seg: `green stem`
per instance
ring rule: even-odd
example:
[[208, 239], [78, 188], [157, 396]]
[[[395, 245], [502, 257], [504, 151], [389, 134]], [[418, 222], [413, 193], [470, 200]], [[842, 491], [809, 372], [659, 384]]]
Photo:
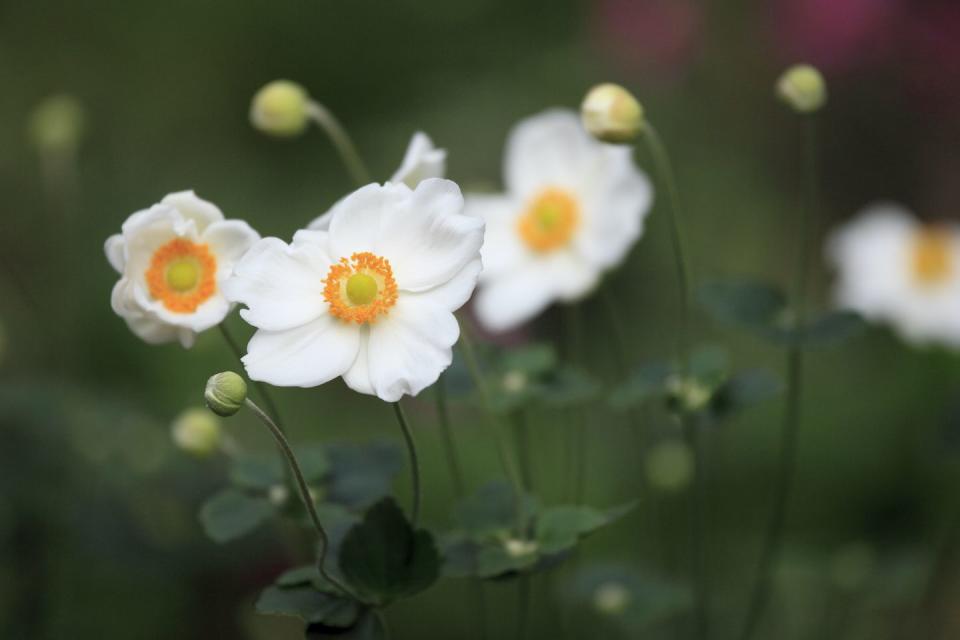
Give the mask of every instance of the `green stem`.
[[267, 427], [286, 459], [292, 473], [302, 501], [319, 538], [318, 567], [319, 572], [323, 578], [346, 595], [357, 600], [355, 595], [342, 583], [327, 573], [325, 565], [326, 556], [329, 545], [329, 538], [320, 520], [298, 461], [285, 435], [269, 415], [247, 397], [245, 404], [260, 420]]
[[407, 419], [399, 402], [393, 402], [394, 412], [404, 437], [410, 460], [413, 498], [411, 522], [414, 529], [418, 526], [421, 502], [421, 491], [420, 466], [413, 434]]
[[[780, 552], [787, 509], [792, 492], [795, 473], [801, 415], [803, 372], [804, 363], [802, 345], [794, 341], [787, 350], [787, 362], [786, 401], [783, 421], [779, 468], [773, 507], [759, 561], [751, 597], [740, 638], [746, 640], [752, 637], [769, 599], [773, 569]], [[797, 257], [793, 296], [794, 322], [798, 329], [803, 326], [806, 315], [806, 294], [809, 266], [810, 242], [810, 229], [819, 206], [816, 126], [814, 116], [807, 115], [804, 124], [804, 163], [806, 204], [799, 218], [798, 234], [800, 247]]]
[[468, 331], [464, 330], [461, 334], [460, 344], [462, 352], [474, 383], [479, 391], [484, 405], [487, 418], [495, 443], [502, 466], [513, 488], [517, 535], [526, 539], [526, 517], [524, 503], [525, 488], [515, 462], [512, 457], [504, 435], [504, 431], [499, 418], [494, 411], [488, 387], [477, 360], [472, 340]]
[[446, 397], [445, 377], [441, 376], [435, 386], [435, 395], [436, 411], [441, 433], [441, 438], [455, 492], [457, 498], [464, 498], [466, 491], [466, 485], [458, 451], [452, 428]]
[[515, 440], [521, 475], [525, 487], [529, 489], [533, 487], [532, 476], [532, 464], [530, 456], [530, 434], [526, 416], [524, 411], [521, 409], [513, 412], [510, 416], [513, 423]]
[[323, 105], [311, 101], [308, 106], [308, 113], [311, 118], [325, 133], [334, 145], [350, 176], [359, 187], [371, 183], [371, 175], [346, 130], [335, 116]]
[[[251, 381], [261, 400], [266, 406], [267, 411], [277, 425], [283, 425], [278, 408], [271, 395], [268, 391], [265, 384], [259, 381]], [[236, 358], [240, 366], [243, 367], [242, 356], [243, 358], [243, 351], [233, 336], [225, 325], [225, 322], [221, 322], [218, 327], [223, 338], [229, 348]]]

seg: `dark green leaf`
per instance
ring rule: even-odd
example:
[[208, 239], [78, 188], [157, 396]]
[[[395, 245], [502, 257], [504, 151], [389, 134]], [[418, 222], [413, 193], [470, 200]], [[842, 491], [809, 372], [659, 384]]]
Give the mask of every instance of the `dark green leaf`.
[[720, 322], [751, 329], [773, 326], [777, 323], [778, 317], [785, 309], [786, 299], [782, 292], [767, 284], [745, 281], [731, 281], [710, 283], [700, 288], [698, 296], [700, 302], [707, 312]]
[[366, 610], [357, 622], [346, 628], [338, 626], [334, 627], [324, 624], [314, 624], [307, 627], [305, 634], [306, 640], [386, 640], [388, 635], [381, 620], [371, 610]]
[[625, 381], [612, 392], [609, 398], [609, 405], [616, 410], [624, 410], [642, 403], [653, 398], [662, 397], [666, 392], [665, 386], [668, 378], [673, 371], [673, 367], [666, 362], [655, 362], [642, 365]]
[[712, 402], [712, 409], [716, 417], [723, 417], [731, 413], [745, 409], [777, 395], [781, 390], [781, 383], [778, 377], [770, 371], [756, 369], [742, 371], [735, 374], [719, 389]]
[[[453, 516], [457, 526], [475, 539], [504, 534], [515, 528], [517, 521], [517, 507], [512, 486], [508, 483], [501, 481], [492, 481], [483, 485], [476, 491], [455, 506]], [[528, 495], [524, 501], [523, 508], [528, 520], [536, 515], [537, 507], [535, 499]]]
[[283, 463], [278, 453], [239, 453], [234, 458], [230, 470], [230, 479], [232, 483], [244, 488], [264, 490], [276, 485], [284, 483], [284, 474]]
[[526, 542], [518, 543], [530, 547], [519, 551], [515, 550], [511, 551], [506, 544], [498, 541], [493, 541], [482, 546], [477, 556], [477, 575], [482, 578], [488, 578], [499, 577], [505, 574], [530, 568], [536, 564], [539, 558], [539, 554], [536, 545]]
[[234, 489], [227, 489], [216, 494], [203, 505], [200, 512], [200, 520], [206, 533], [212, 540], [221, 543], [235, 539], [250, 532], [275, 513], [275, 509], [267, 499], [250, 497]]
[[292, 568], [286, 571], [275, 580], [275, 585], [282, 587], [292, 587], [308, 585], [315, 585], [321, 581], [321, 577], [316, 566], [312, 565], [304, 565], [298, 567]]
[[321, 592], [310, 586], [302, 586], [287, 588], [272, 585], [262, 592], [255, 605], [257, 613], [297, 617], [310, 624], [322, 623], [334, 627], [348, 627], [355, 623], [360, 613], [360, 606], [355, 601]]
[[401, 451], [395, 443], [385, 442], [372, 442], [363, 445], [351, 444], [336, 444], [327, 446], [327, 454], [330, 466], [329, 478], [327, 482], [327, 500], [353, 509], [365, 508], [390, 493], [393, 480], [403, 467], [403, 459]]
[[575, 546], [579, 539], [615, 521], [635, 506], [631, 504], [605, 511], [601, 511], [587, 506], [561, 506], [544, 509], [536, 523], [536, 537], [541, 552], [545, 554], [559, 553]]
[[776, 334], [775, 340], [784, 344], [795, 344], [808, 347], [830, 346], [836, 344], [856, 335], [864, 329], [865, 325], [862, 319], [858, 314], [848, 311], [835, 311], [826, 313], [815, 319], [801, 329], [793, 330], [784, 330]]
[[315, 444], [302, 446], [295, 448], [295, 453], [302, 472], [307, 482], [315, 483], [321, 481], [328, 472], [330, 467], [328, 457], [326, 450], [322, 445]]
[[414, 531], [392, 498], [386, 498], [377, 503], [367, 512], [362, 521], [349, 531], [341, 546], [339, 562], [342, 575], [356, 589], [360, 596], [372, 604], [383, 605], [397, 598], [412, 595], [430, 586], [438, 578], [440, 562], [431, 534], [424, 530]]
[[537, 397], [545, 405], [558, 408], [562, 408], [579, 405], [593, 400], [599, 395], [601, 387], [597, 380], [584, 371], [573, 367], [563, 367], [546, 374], [538, 388]]

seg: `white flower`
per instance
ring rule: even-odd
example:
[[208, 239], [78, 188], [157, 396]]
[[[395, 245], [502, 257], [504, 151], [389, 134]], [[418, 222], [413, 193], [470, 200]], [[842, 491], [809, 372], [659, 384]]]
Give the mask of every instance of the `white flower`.
[[954, 224], [923, 225], [903, 208], [893, 204], [878, 204], [867, 209], [857, 218], [833, 234], [827, 246], [828, 258], [837, 269], [838, 279], [835, 290], [835, 299], [839, 306], [857, 311], [867, 318], [891, 324], [897, 332], [910, 342], [921, 343], [938, 342], [960, 347], [960, 227]]
[[126, 321], [132, 331], [148, 343], [157, 344], [179, 340], [184, 347], [191, 347], [197, 334], [220, 323], [230, 310], [230, 304], [222, 294], [221, 285], [231, 273], [235, 263], [260, 236], [244, 221], [226, 219], [215, 205], [199, 198], [191, 190], [167, 195], [160, 203], [131, 215], [123, 224], [121, 233], [112, 236], [105, 242], [105, 252], [110, 263], [121, 276], [113, 290], [111, 300], [113, 310]]
[[[414, 190], [421, 181], [430, 178], [445, 178], [446, 160], [446, 150], [435, 147], [428, 135], [422, 132], [416, 132], [413, 136], [406, 151], [400, 167], [390, 178], [391, 183], [402, 183]], [[331, 210], [316, 218], [308, 225], [308, 229], [317, 230], [328, 230], [330, 223], [330, 219], [333, 211], [340, 203], [336, 203]]]
[[510, 134], [506, 148], [504, 175], [507, 193], [495, 195], [467, 195], [467, 213], [484, 219], [488, 225], [483, 250], [484, 267], [476, 302], [476, 312], [484, 327], [494, 331], [508, 330], [536, 316], [554, 301], [573, 301], [584, 297], [596, 286], [602, 273], [621, 262], [639, 237], [651, 203], [652, 189], [646, 177], [634, 165], [629, 147], [605, 145], [596, 141], [585, 131], [577, 115], [571, 111], [552, 110], [520, 122]]
[[315, 387], [341, 375], [350, 388], [393, 402], [405, 394], [415, 395], [433, 383], [452, 361], [452, 347], [459, 336], [459, 326], [453, 314], [470, 297], [481, 269], [480, 248], [483, 241], [483, 221], [463, 215], [463, 199], [457, 184], [441, 179], [427, 179], [412, 190], [404, 184], [367, 185], [341, 200], [331, 212], [329, 230], [300, 230], [289, 245], [276, 238], [263, 239], [237, 264], [234, 277], [225, 285], [228, 297], [247, 306], [240, 315], [257, 329], [243, 361], [250, 378], [281, 386]]

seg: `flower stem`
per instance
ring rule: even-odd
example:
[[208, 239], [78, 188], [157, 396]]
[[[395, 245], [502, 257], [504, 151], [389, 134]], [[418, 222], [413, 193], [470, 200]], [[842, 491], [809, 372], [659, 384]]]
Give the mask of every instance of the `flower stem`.
[[260, 420], [268, 429], [285, 457], [293, 475], [303, 503], [319, 538], [318, 569], [321, 576], [328, 582], [349, 597], [357, 599], [355, 595], [342, 583], [327, 573], [325, 566], [326, 555], [329, 545], [329, 538], [320, 520], [298, 461], [285, 435], [269, 415], [247, 397], [245, 404]]
[[[262, 401], [266, 406], [267, 411], [277, 425], [282, 431], [282, 422], [278, 408], [271, 395], [264, 384], [259, 381], [251, 381]], [[238, 343], [230, 332], [226, 327], [224, 322], [221, 322], [218, 327], [223, 338], [229, 348], [236, 358], [241, 367], [243, 367], [242, 358], [243, 352]]]
[[524, 503], [525, 488], [516, 464], [510, 453], [500, 420], [493, 410], [490, 393], [478, 363], [471, 337], [467, 331], [462, 331], [460, 341], [461, 349], [472, 378], [480, 393], [485, 409], [490, 428], [493, 434], [496, 447], [504, 470], [513, 487], [517, 535], [522, 538], [526, 538], [526, 517]]
[[[801, 413], [803, 370], [804, 361], [802, 345], [793, 340], [787, 351], [786, 403], [782, 428], [779, 473], [775, 490], [774, 503], [760, 557], [751, 597], [740, 638], [744, 640], [751, 638], [767, 604], [770, 594], [773, 569], [780, 552], [787, 509], [791, 495], [795, 473]], [[816, 123], [813, 115], [806, 115], [804, 125], [804, 158], [805, 204], [799, 219], [798, 237], [800, 246], [797, 257], [793, 296], [794, 319], [797, 330], [803, 326], [806, 314], [806, 294], [809, 266], [810, 242], [810, 230], [819, 205]]]
[[517, 454], [519, 461], [520, 471], [524, 486], [528, 489], [533, 488], [532, 475], [532, 464], [530, 456], [530, 435], [528, 423], [525, 413], [522, 409], [518, 409], [509, 415], [513, 423]]
[[446, 396], [445, 378], [441, 376], [436, 383], [434, 396], [437, 416], [440, 428], [442, 444], [444, 448], [455, 493], [457, 498], [464, 498], [466, 491], [466, 485], [458, 451], [452, 428]]
[[421, 502], [421, 491], [420, 466], [413, 434], [405, 414], [399, 402], [392, 403], [395, 415], [402, 431], [410, 459], [413, 499], [411, 520], [413, 528], [416, 529], [419, 521]]
[[324, 106], [316, 102], [311, 101], [308, 106], [308, 113], [310, 117], [325, 133], [334, 145], [350, 176], [359, 187], [371, 183], [371, 175], [352, 140], [338, 119]]

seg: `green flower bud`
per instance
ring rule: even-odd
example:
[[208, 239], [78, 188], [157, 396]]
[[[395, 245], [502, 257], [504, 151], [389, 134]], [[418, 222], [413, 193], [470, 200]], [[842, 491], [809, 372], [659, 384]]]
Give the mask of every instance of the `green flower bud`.
[[204, 397], [207, 405], [215, 414], [226, 417], [233, 415], [243, 406], [247, 396], [247, 385], [243, 378], [236, 373], [228, 371], [216, 374], [209, 379], [206, 385]]
[[253, 126], [266, 134], [282, 137], [291, 137], [301, 134], [308, 124], [310, 98], [304, 88], [298, 84], [285, 80], [278, 80], [267, 84], [256, 93], [251, 103], [250, 118]]
[[191, 408], [180, 414], [172, 423], [171, 430], [173, 441], [179, 448], [193, 455], [200, 457], [206, 457], [217, 451], [220, 447], [222, 434], [218, 420], [203, 408]]
[[827, 102], [827, 90], [825, 80], [819, 71], [811, 65], [802, 64], [790, 67], [779, 78], [776, 85], [776, 92], [779, 97], [797, 112], [805, 114], [817, 111]]
[[606, 615], [617, 615], [621, 614], [626, 610], [630, 603], [631, 595], [628, 589], [622, 583], [615, 581], [610, 581], [599, 584], [596, 588], [593, 595], [593, 604], [596, 611]]
[[602, 142], [613, 143], [627, 143], [635, 140], [644, 128], [644, 116], [642, 106], [631, 93], [619, 85], [607, 83], [596, 86], [588, 92], [581, 105], [581, 116], [583, 124], [589, 133]]
[[679, 491], [688, 485], [693, 476], [694, 468], [693, 456], [689, 448], [681, 441], [667, 440], [657, 444], [649, 450], [644, 461], [646, 473], [651, 485], [664, 491]]
[[77, 146], [83, 134], [85, 125], [85, 114], [82, 104], [72, 95], [57, 95], [45, 99], [35, 107], [30, 116], [28, 127], [28, 134], [33, 145], [41, 151], [68, 152]]

